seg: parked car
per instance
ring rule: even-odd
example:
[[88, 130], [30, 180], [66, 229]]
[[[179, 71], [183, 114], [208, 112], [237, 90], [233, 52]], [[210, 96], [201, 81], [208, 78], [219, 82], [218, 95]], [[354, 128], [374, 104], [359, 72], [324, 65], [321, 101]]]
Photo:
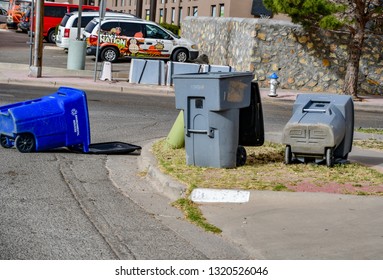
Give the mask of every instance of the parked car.
[[[78, 20], [79, 14], [77, 11], [70, 13], [66, 13], [62, 19], [57, 31], [56, 40], [56, 46], [66, 49], [69, 47], [69, 41], [77, 39], [78, 24]], [[99, 16], [99, 12], [93, 12], [89, 11], [87, 12], [83, 12], [81, 16], [81, 31], [80, 35], [82, 40], [82, 33], [86, 25], [94, 18]], [[118, 17], [123, 18], [135, 18], [135, 16], [128, 14], [116, 12], [109, 12], [109, 11], [105, 13], [105, 18], [114, 18]]]
[[6, 23], [7, 21], [7, 11], [5, 9], [1, 8], [0, 9], [0, 24]]
[[[65, 15], [67, 13], [73, 12], [78, 10], [78, 5], [76, 4], [61, 3], [53, 2], [44, 2], [44, 7], [43, 30], [43, 36], [46, 41], [51, 43], [55, 43], [56, 32], [56, 28], [60, 23], [62, 19]], [[99, 11], [99, 7], [96, 6], [84, 5], [82, 7], [84, 12], [89, 11]], [[24, 28], [29, 25], [29, 17], [27, 20], [25, 17], [25, 21], [28, 20], [28, 22], [21, 21], [18, 25], [19, 28]], [[34, 31], [34, 27], [32, 25], [32, 31]], [[36, 22], [35, 17], [33, 22]]]
[[[100, 47], [99, 52], [101, 61], [115, 62], [119, 57], [140, 58], [165, 59], [180, 62], [185, 62], [189, 60], [193, 60], [197, 58], [199, 53], [197, 45], [190, 41], [176, 35], [153, 22], [139, 19], [107, 19], [102, 21], [100, 29]], [[84, 28], [84, 34], [87, 41], [87, 55], [96, 55], [98, 37], [100, 22], [100, 18], [95, 18]]]

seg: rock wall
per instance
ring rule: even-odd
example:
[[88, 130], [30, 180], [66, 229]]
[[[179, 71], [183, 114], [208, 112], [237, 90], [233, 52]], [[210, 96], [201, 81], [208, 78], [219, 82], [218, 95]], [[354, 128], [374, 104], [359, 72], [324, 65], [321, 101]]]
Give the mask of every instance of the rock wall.
[[[182, 36], [199, 44], [200, 52], [208, 55], [210, 64], [227, 65], [233, 66], [239, 71], [252, 71], [261, 87], [269, 87], [269, 77], [274, 71], [280, 78], [280, 88], [307, 91], [342, 93], [342, 88], [346, 71], [347, 53], [349, 35], [344, 33], [324, 31], [319, 30], [308, 32], [298, 25], [287, 22], [267, 19], [194, 17], [187, 17], [182, 24]], [[360, 66], [359, 81], [359, 94], [383, 94], [383, 35], [377, 36], [370, 35], [366, 39]]]

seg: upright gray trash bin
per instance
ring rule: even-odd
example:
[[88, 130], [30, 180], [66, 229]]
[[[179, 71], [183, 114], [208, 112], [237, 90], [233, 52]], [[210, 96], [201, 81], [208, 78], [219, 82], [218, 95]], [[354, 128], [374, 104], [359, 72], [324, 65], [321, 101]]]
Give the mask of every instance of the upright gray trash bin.
[[205, 167], [232, 168], [236, 167], [239, 129], [239, 109], [250, 105], [250, 98], [252, 74], [249, 72], [218, 73], [210, 72], [208, 73], [186, 74], [173, 75], [173, 79], [175, 88], [176, 102], [176, 108], [184, 110], [185, 141], [186, 157], [187, 164]]
[[324, 160], [325, 158], [327, 166], [331, 167], [337, 159], [347, 159], [348, 155], [352, 148], [354, 124], [354, 105], [351, 96], [326, 94], [327, 95], [313, 94], [299, 94], [293, 108], [293, 115], [285, 127], [283, 133], [283, 142], [286, 146], [285, 157], [285, 163], [288, 164], [292, 162], [293, 157], [298, 158], [303, 158], [303, 161]]

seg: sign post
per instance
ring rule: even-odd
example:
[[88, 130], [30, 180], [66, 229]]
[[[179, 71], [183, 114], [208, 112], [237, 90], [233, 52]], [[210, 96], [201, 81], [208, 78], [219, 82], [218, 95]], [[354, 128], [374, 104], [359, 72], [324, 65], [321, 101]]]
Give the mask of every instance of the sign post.
[[98, 67], [98, 62], [99, 52], [100, 40], [101, 28], [102, 20], [104, 19], [106, 11], [106, 0], [101, 0], [99, 12], [99, 17], [100, 19], [99, 24], [97, 41], [96, 54], [95, 64], [94, 75], [94, 82], [96, 82], [97, 71]]

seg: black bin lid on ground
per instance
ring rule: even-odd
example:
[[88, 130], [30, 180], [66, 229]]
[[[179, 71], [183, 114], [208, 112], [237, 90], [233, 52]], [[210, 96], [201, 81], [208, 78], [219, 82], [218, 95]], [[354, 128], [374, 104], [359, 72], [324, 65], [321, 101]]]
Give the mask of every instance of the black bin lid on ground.
[[[129, 154], [137, 151], [137, 152], [141, 150], [141, 147], [136, 145], [126, 143], [116, 141], [118, 142], [110, 142], [98, 143], [90, 144], [89, 147], [89, 152], [85, 153], [87, 154], [108, 154], [106, 155], [113, 154]], [[81, 146], [75, 146], [70, 148], [70, 150], [75, 152], [84, 153]]]

